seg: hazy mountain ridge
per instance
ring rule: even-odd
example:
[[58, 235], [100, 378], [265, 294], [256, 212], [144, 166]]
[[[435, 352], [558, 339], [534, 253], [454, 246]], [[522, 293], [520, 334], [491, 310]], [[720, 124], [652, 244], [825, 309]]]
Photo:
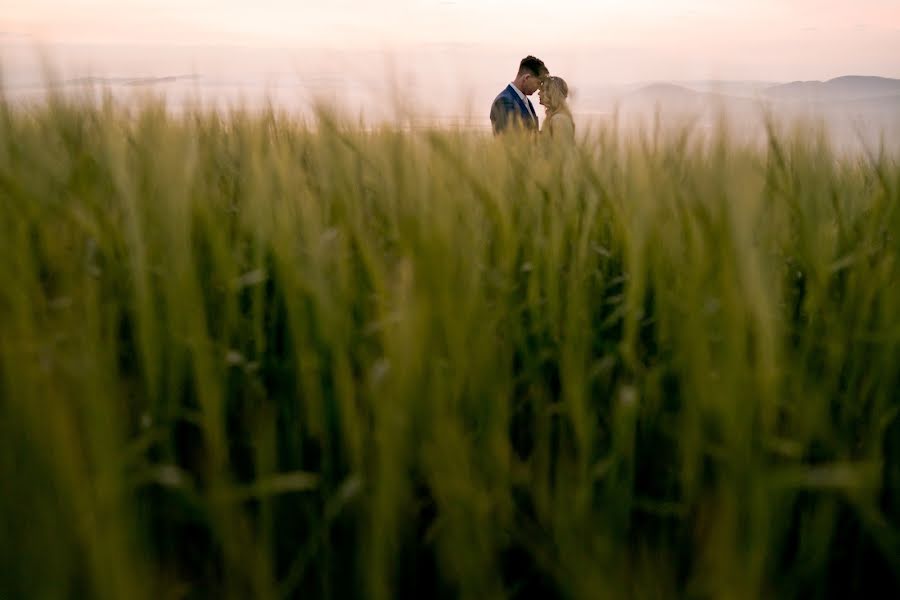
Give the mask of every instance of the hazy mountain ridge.
[[850, 75], [824, 81], [801, 81], [771, 85], [763, 82], [718, 82], [714, 80], [699, 82], [644, 82], [628, 93], [633, 97], [646, 97], [656, 95], [695, 98], [701, 97], [714, 98], [751, 97], [776, 100], [854, 101], [878, 98], [887, 98], [900, 95], [900, 79], [880, 77]]
[[900, 79], [850, 75], [823, 81], [810, 81], [767, 85], [763, 82], [718, 82], [714, 81], [694, 82], [648, 82], [623, 87], [604, 94], [588, 94], [583, 104], [585, 108], [598, 110], [602, 107], [615, 107], [627, 111], [645, 111], [650, 108], [676, 112], [722, 110], [729, 112], [759, 111], [764, 106], [786, 113], [811, 111], [834, 113], [876, 111], [879, 117], [892, 116], [900, 117]]
[[787, 100], [853, 100], [896, 95], [900, 94], [900, 79], [894, 79], [882, 77], [850, 75], [836, 78], [825, 81], [798, 81], [777, 85], [765, 90], [767, 96], [774, 99]]
[[575, 98], [573, 110], [585, 119], [608, 119], [617, 114], [625, 124], [645, 124], [651, 121], [674, 127], [688, 126], [709, 129], [724, 119], [738, 132], [749, 139], [764, 137], [769, 122], [773, 119], [784, 125], [803, 122], [825, 126], [836, 144], [845, 147], [877, 147], [881, 139], [892, 140], [900, 139], [900, 80], [880, 77], [846, 76], [822, 82], [797, 82], [764, 86], [761, 82], [726, 82], [718, 88], [716, 82], [648, 82], [620, 88], [604, 95], [599, 93]]

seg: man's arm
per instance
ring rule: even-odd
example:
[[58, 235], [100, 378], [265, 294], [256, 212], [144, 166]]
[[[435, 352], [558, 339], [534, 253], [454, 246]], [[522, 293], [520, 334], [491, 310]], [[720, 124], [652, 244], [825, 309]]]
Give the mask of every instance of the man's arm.
[[498, 134], [505, 130], [511, 123], [515, 119], [517, 108], [514, 101], [504, 96], [498, 96], [495, 100], [491, 108], [490, 117], [492, 123], [494, 134]]

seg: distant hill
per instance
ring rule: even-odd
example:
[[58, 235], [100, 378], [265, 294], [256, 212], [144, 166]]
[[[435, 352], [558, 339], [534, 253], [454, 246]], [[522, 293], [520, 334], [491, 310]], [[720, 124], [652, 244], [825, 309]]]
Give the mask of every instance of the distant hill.
[[880, 77], [848, 76], [825, 81], [797, 82], [773, 85], [762, 82], [719, 82], [711, 81], [681, 82], [649, 82], [620, 88], [619, 93], [579, 99], [576, 110], [587, 114], [616, 114], [639, 121], [657, 115], [677, 126], [691, 120], [701, 126], [711, 126], [724, 115], [747, 131], [763, 131], [766, 115], [773, 115], [785, 122], [794, 119], [820, 119], [847, 139], [856, 140], [857, 131], [862, 125], [876, 137], [885, 131], [900, 132], [900, 80]]
[[669, 83], [653, 83], [642, 87], [628, 95], [633, 99], [648, 100], [665, 100], [688, 101], [695, 101], [701, 98], [704, 94], [687, 88], [683, 86]]
[[900, 94], [900, 80], [881, 77], [863, 76], [846, 76], [824, 81], [800, 81], [773, 86], [765, 90], [765, 94], [770, 98], [777, 100], [836, 101], [845, 101], [890, 96]]
[[760, 89], [760, 93], [754, 94], [748, 93], [751, 88], [745, 84], [732, 84], [728, 91], [715, 91], [715, 82], [702, 82], [706, 88], [692, 87], [685, 83], [655, 82], [644, 84], [619, 96], [624, 106], [639, 109], [651, 108], [657, 105], [666, 110], [693, 111], [726, 108], [730, 111], [760, 111], [760, 100], [767, 100], [775, 104], [779, 110], [815, 110], [863, 112], [872, 110], [884, 114], [896, 113], [900, 118], [900, 80], [879, 77], [847, 76], [825, 81], [810, 81], [779, 84]]

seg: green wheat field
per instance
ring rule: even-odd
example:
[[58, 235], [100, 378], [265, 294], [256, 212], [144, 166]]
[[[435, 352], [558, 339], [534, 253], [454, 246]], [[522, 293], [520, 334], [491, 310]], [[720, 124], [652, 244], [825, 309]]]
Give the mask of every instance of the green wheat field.
[[90, 103], [54, 95], [24, 107], [0, 99], [0, 598], [472, 598], [754, 598], [863, 597], [900, 582], [900, 162], [887, 152], [836, 153], [816, 128], [771, 129], [764, 144], [741, 144], [723, 122], [713, 135], [597, 127], [568, 150], [528, 139], [446, 129], [368, 128], [324, 108], [308, 121], [277, 112], [191, 110], [174, 116], [160, 101]]

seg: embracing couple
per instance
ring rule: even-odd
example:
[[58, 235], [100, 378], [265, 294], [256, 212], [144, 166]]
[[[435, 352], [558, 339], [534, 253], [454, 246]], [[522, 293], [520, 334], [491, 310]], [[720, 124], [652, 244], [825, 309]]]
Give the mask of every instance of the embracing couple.
[[[574, 122], [567, 102], [568, 86], [562, 78], [549, 75], [548, 69], [540, 59], [530, 55], [520, 61], [516, 77], [495, 99], [491, 108], [490, 117], [495, 135], [513, 128], [520, 128], [534, 132], [540, 131], [543, 135], [556, 140], [574, 142]], [[538, 117], [529, 98], [537, 90], [539, 95], [539, 103], [545, 107], [545, 117], [543, 129], [539, 127]]]

